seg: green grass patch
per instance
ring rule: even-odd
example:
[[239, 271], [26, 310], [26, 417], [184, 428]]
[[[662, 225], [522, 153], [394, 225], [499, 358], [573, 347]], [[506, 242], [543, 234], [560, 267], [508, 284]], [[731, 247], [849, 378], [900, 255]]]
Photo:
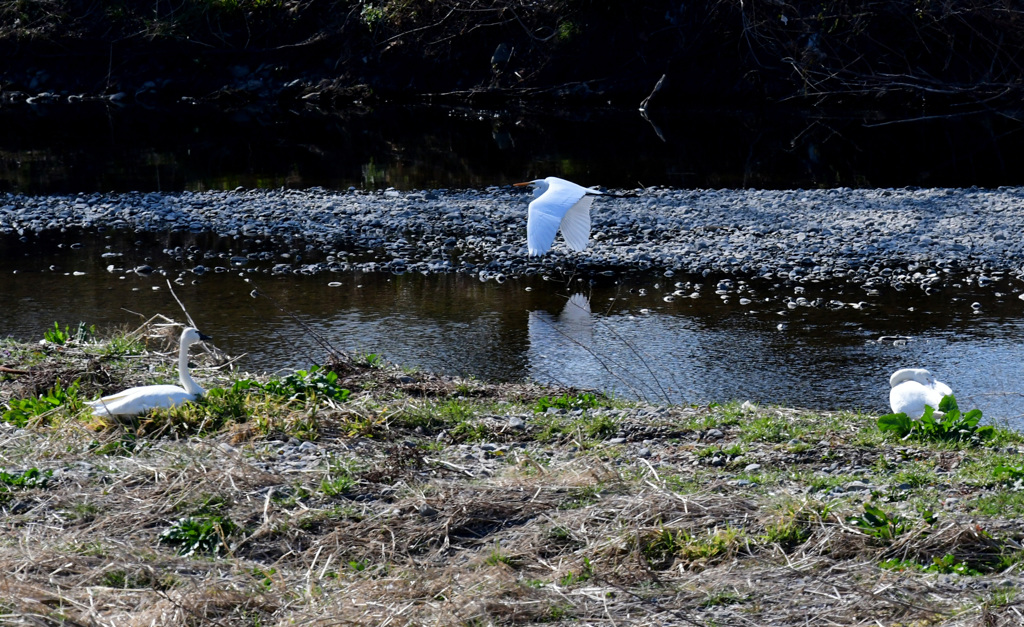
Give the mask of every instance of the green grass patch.
[[[864, 533], [878, 540], [886, 542], [894, 540], [914, 527], [914, 522], [898, 514], [892, 514], [871, 503], [865, 503], [863, 507], [863, 514], [848, 517], [847, 522], [855, 526]], [[924, 509], [920, 512], [923, 521], [931, 526], [938, 520], [932, 511]]]
[[518, 565], [518, 560], [511, 556], [501, 550], [500, 543], [496, 543], [494, 547], [489, 553], [484, 562], [486, 565], [493, 566], [497, 566], [499, 563], [515, 569]]
[[569, 572], [560, 578], [558, 582], [561, 587], [568, 587], [587, 582], [594, 576], [595, 572], [592, 564], [589, 558], [584, 557], [582, 567], [577, 570]]
[[929, 573], [954, 574], [965, 576], [979, 576], [985, 573], [972, 567], [968, 563], [958, 560], [953, 554], [946, 554], [945, 556], [932, 558], [932, 563], [923, 564], [912, 560], [898, 558], [880, 561], [879, 567], [887, 570], [902, 571], [912, 571]]
[[132, 355], [138, 355], [143, 353], [145, 349], [145, 345], [136, 338], [127, 336], [115, 336], [106, 342], [103, 346], [103, 356], [110, 358], [114, 358]]
[[480, 417], [488, 412], [490, 405], [464, 398], [455, 398], [436, 402], [431, 402], [404, 407], [387, 418], [387, 424], [391, 427], [419, 431], [428, 436], [443, 430], [456, 443], [469, 443], [486, 441], [494, 437], [494, 432]]
[[773, 415], [762, 415], [740, 424], [740, 437], [745, 442], [759, 442], [782, 443], [798, 437], [807, 430], [803, 425], [792, 423], [784, 417]]
[[37, 468], [33, 467], [20, 472], [9, 473], [0, 469], [0, 503], [4, 502], [9, 499], [12, 493], [23, 489], [42, 488], [46, 487], [53, 471], [41, 471]]
[[677, 554], [681, 553], [691, 538], [684, 530], [677, 530], [664, 527], [648, 535], [641, 540], [640, 553], [651, 568], [658, 570], [663, 570], [671, 567]]
[[539, 442], [548, 442], [554, 440], [574, 439], [582, 447], [589, 443], [609, 439], [618, 432], [619, 424], [615, 419], [605, 413], [595, 414], [585, 414], [581, 416], [572, 416], [561, 414], [544, 413], [539, 415], [532, 421], [540, 427], [534, 437]]
[[602, 400], [595, 394], [589, 393], [569, 394], [567, 393], [557, 397], [545, 396], [540, 398], [534, 403], [533, 408], [534, 413], [539, 414], [546, 413], [548, 409], [554, 408], [558, 410], [567, 411], [579, 409], [593, 409], [602, 406]]
[[707, 594], [700, 604], [701, 607], [715, 607], [738, 604], [744, 603], [747, 598], [733, 590], [718, 590]]
[[998, 490], [992, 493], [980, 496], [971, 501], [972, 506], [971, 511], [979, 514], [998, 518], [1007, 517], [1024, 517], [1024, 491], [1010, 490]]
[[327, 465], [327, 472], [325, 477], [321, 481], [319, 488], [320, 492], [328, 496], [343, 496], [353, 489], [360, 482], [355, 471], [355, 464], [349, 460], [345, 460], [329, 459]]
[[559, 504], [558, 508], [562, 510], [570, 510], [581, 509], [596, 503], [600, 500], [601, 488], [600, 484], [573, 488], [570, 488], [568, 497]]

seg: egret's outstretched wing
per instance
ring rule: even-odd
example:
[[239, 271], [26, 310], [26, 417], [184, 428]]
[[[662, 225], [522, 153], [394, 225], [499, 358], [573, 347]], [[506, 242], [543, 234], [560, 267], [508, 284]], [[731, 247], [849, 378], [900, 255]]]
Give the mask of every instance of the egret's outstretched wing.
[[561, 222], [561, 230], [563, 237], [570, 248], [576, 251], [582, 251], [586, 248], [589, 241], [591, 227], [590, 210], [593, 200], [593, 196], [584, 194], [566, 213]]
[[551, 247], [561, 222], [561, 216], [550, 213], [551, 208], [539, 204], [541, 199], [537, 199], [530, 203], [528, 214], [527, 233], [529, 255], [544, 255]]
[[[542, 255], [550, 249], [559, 228], [570, 209], [586, 196], [586, 190], [577, 185], [549, 176], [549, 188], [529, 204], [527, 231], [528, 246], [530, 255]], [[587, 231], [589, 236], [589, 215], [586, 215]]]

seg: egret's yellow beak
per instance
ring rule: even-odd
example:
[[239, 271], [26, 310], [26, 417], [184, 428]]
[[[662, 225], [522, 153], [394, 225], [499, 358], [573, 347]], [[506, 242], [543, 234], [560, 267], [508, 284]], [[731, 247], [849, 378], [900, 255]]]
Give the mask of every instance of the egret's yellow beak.
[[533, 183], [532, 181], [528, 181], [526, 182], [514, 183], [513, 186], [527, 186], [532, 184]]

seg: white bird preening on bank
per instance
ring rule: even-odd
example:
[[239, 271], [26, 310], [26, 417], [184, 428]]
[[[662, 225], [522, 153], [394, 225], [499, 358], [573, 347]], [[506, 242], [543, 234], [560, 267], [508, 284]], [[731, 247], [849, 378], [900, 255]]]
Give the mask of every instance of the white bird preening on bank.
[[924, 415], [926, 405], [937, 410], [943, 397], [952, 394], [951, 388], [946, 384], [936, 380], [928, 370], [920, 368], [899, 369], [890, 376], [890, 405], [894, 413], [905, 413], [909, 418], [918, 419]]
[[528, 211], [527, 234], [529, 252], [531, 256], [545, 254], [550, 250], [559, 228], [568, 246], [576, 251], [583, 251], [589, 242], [591, 226], [590, 209], [594, 196], [607, 194], [555, 177], [547, 178], [513, 184], [517, 186], [534, 185], [534, 199], [530, 202]]
[[213, 339], [191, 327], [183, 329], [180, 340], [178, 368], [181, 387], [172, 385], [153, 385], [130, 388], [121, 392], [85, 403], [93, 409], [93, 414], [97, 416], [132, 416], [144, 413], [156, 408], [169, 408], [182, 405], [204, 395], [205, 390], [194, 381], [189, 373], [188, 360], [189, 347], [196, 342]]

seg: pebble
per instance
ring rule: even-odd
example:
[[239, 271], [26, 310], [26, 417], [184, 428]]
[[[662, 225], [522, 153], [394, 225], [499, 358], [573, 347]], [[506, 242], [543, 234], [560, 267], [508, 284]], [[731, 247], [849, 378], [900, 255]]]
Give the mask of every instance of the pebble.
[[847, 483], [843, 486], [844, 490], [848, 492], [871, 491], [878, 489], [874, 486], [860, 481], [852, 481]]

